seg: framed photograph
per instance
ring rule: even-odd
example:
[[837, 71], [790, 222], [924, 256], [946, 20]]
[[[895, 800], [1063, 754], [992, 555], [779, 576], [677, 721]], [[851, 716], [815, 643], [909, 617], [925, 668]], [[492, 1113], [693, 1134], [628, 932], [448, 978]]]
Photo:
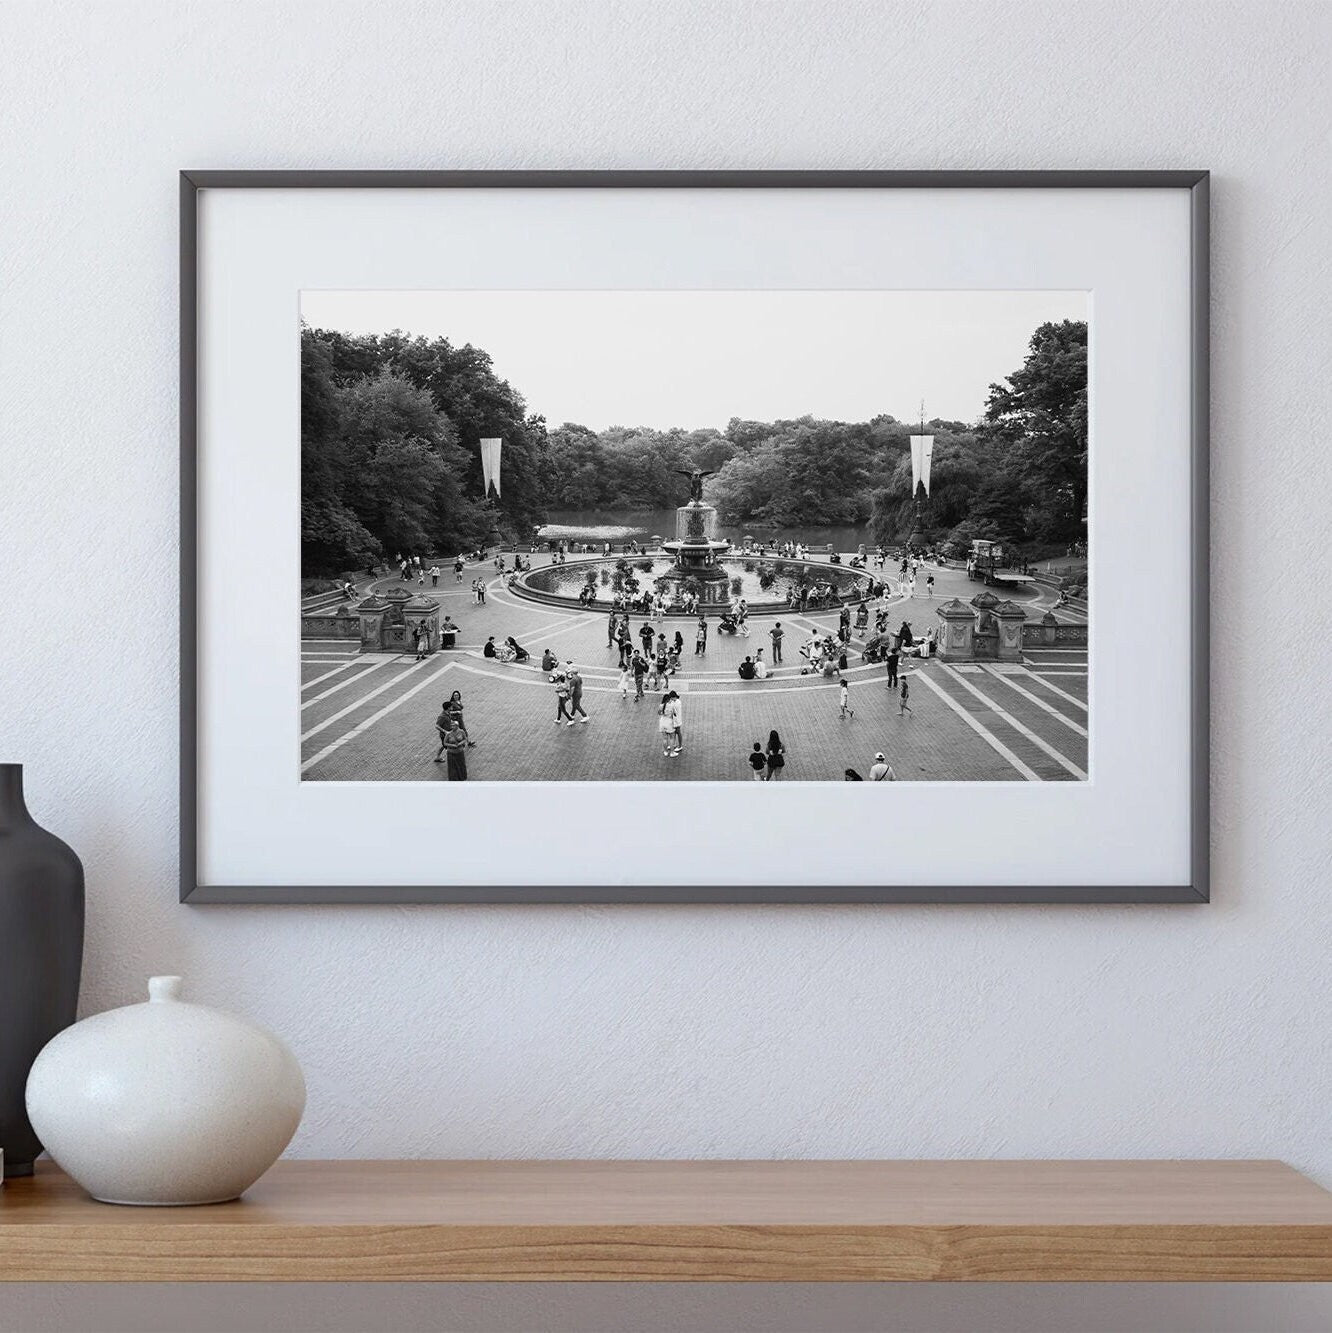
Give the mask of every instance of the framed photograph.
[[192, 903], [391, 902], [1196, 902], [1208, 899], [1208, 178], [1206, 172], [190, 172], [182, 173], [182, 898]]

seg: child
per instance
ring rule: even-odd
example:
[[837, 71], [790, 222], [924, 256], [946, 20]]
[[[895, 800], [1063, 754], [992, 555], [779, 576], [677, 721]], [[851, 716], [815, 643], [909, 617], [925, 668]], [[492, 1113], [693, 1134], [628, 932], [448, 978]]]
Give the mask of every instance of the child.
[[761, 742], [755, 741], [747, 758], [751, 771], [752, 781], [764, 781], [766, 773], [766, 757]]
[[909, 712], [913, 712], [908, 703], [909, 693], [909, 676], [904, 674], [901, 679], [900, 690], [900, 694], [899, 717]]
[[627, 701], [629, 688], [631, 683], [631, 674], [627, 666], [621, 668], [618, 684], [622, 701]]
[[849, 685], [846, 679], [842, 678], [840, 682], [840, 718], [844, 720], [854, 717], [854, 712], [849, 705]]

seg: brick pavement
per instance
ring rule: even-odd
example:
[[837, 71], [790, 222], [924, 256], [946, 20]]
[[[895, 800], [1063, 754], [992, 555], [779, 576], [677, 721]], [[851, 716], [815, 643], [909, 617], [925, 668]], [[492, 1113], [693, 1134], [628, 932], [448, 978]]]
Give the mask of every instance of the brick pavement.
[[[901, 781], [1071, 781], [1087, 769], [1087, 650], [1066, 648], [1030, 655], [1010, 677], [992, 663], [962, 672], [939, 662], [903, 664], [914, 673], [910, 715], [901, 718], [881, 667], [854, 664], [848, 674], [854, 718], [840, 719], [836, 681], [799, 675], [797, 650], [811, 628], [835, 626], [836, 614], [755, 616], [750, 639], [717, 635], [714, 617], [705, 657], [693, 656], [693, 619], [666, 617], [667, 638], [678, 628], [687, 642], [682, 671], [672, 683], [683, 695], [685, 746], [681, 759], [663, 759], [656, 725], [658, 696], [623, 702], [618, 691], [618, 653], [606, 647], [606, 612], [533, 605], [501, 589], [490, 565], [469, 567], [460, 589], [449, 570], [435, 594], [460, 626], [459, 649], [418, 663], [409, 655], [360, 654], [350, 645], [309, 640], [302, 644], [302, 766], [306, 780], [444, 781], [445, 765], [431, 762], [438, 746], [433, 721], [449, 691], [461, 690], [475, 748], [468, 751], [469, 779], [488, 781], [749, 781], [746, 754], [775, 726], [788, 751], [784, 781], [840, 781], [847, 766], [866, 776], [876, 751], [883, 750]], [[511, 634], [537, 657], [546, 646], [583, 669], [589, 725], [554, 726], [555, 692], [536, 665], [517, 666], [483, 658], [479, 648], [489, 634], [499, 642]], [[894, 630], [905, 617], [919, 633], [934, 623], [933, 605], [977, 590], [961, 571], [937, 571], [937, 597], [886, 598]], [[770, 656], [769, 628], [779, 618], [786, 630], [786, 666], [769, 681], [741, 683], [734, 668], [761, 643]], [[486, 606], [473, 606], [468, 586], [480, 571], [491, 581]]]

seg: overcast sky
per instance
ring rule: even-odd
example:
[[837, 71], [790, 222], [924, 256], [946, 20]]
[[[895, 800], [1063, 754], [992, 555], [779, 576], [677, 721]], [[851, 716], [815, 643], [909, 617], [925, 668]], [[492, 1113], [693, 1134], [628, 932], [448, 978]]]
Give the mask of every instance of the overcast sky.
[[610, 426], [723, 427], [731, 417], [771, 420], [805, 415], [856, 422], [884, 413], [910, 421], [924, 398], [926, 417], [973, 421], [982, 414], [988, 387], [1020, 366], [1033, 330], [1044, 321], [1088, 318], [1086, 292], [706, 291], [309, 291], [302, 293], [302, 317], [313, 327], [360, 333], [403, 332], [478, 346], [491, 354], [496, 371], [524, 395], [530, 411], [543, 413], [551, 426], [573, 421], [597, 430]]

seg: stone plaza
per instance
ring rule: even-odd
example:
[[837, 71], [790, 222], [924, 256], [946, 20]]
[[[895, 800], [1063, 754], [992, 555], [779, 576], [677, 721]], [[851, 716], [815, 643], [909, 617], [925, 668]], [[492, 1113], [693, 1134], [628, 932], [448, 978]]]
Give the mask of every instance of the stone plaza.
[[[421, 586], [394, 578], [361, 580], [339, 608], [308, 599], [301, 618], [301, 776], [310, 781], [445, 781], [434, 724], [445, 698], [460, 690], [471, 747], [466, 754], [469, 781], [748, 781], [750, 748], [778, 729], [786, 750], [785, 781], [842, 781], [848, 768], [867, 778], [876, 753], [884, 753], [899, 781], [1076, 781], [1088, 775], [1088, 618], [1084, 603], [1055, 607], [1055, 588], [1033, 580], [992, 593], [956, 566], [923, 565], [914, 597], [885, 570], [888, 592], [869, 609], [886, 608], [893, 632], [905, 619], [918, 637], [935, 629], [940, 652], [929, 660], [903, 657], [900, 671], [910, 682], [910, 712], [902, 714], [882, 664], [862, 661], [866, 635], [853, 635], [847, 650], [850, 717], [842, 717], [838, 679], [802, 672], [798, 649], [813, 633], [837, 633], [838, 611], [769, 610], [749, 616], [750, 636], [719, 634], [714, 609], [704, 655], [694, 655], [695, 616], [667, 615], [667, 637], [679, 629], [686, 641], [679, 671], [669, 681], [683, 703], [683, 754], [675, 761], [664, 760], [656, 725], [660, 692], [621, 697], [618, 652], [607, 644], [608, 607], [551, 606], [516, 595], [489, 559]], [[582, 673], [588, 725], [555, 726], [556, 692], [539, 660], [547, 648]], [[780, 620], [784, 633], [784, 661], [767, 680], [741, 680], [736, 668], [760, 646], [771, 659], [770, 630]], [[458, 624], [449, 648], [434, 629], [430, 654], [418, 661], [412, 646], [413, 621], [436, 626], [445, 615]], [[487, 658], [482, 651], [489, 636], [516, 639], [532, 656], [524, 664]], [[477, 605], [470, 584], [485, 579], [486, 601]], [[537, 570], [552, 561], [550, 553], [529, 557]], [[355, 610], [369, 603], [372, 633]], [[927, 572], [935, 578], [933, 597], [923, 591]]]

